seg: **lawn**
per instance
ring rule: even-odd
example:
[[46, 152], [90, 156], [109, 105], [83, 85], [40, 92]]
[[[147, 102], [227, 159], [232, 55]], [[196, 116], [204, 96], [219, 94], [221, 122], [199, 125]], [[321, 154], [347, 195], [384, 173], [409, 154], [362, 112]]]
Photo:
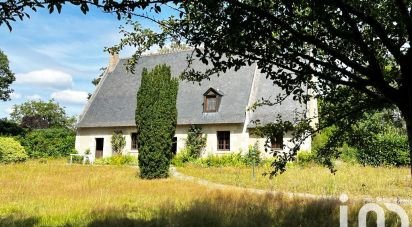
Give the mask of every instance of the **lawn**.
[[[173, 178], [161, 180], [142, 180], [137, 177], [137, 169], [133, 167], [111, 166], [94, 166], [68, 165], [63, 161], [50, 161], [43, 163], [36, 161], [31, 161], [23, 164], [9, 165], [0, 165], [0, 226], [339, 226], [339, 207], [341, 203], [335, 200], [328, 200], [290, 199], [281, 196], [249, 194], [239, 189], [215, 190], [192, 182], [182, 181]], [[357, 211], [361, 205], [350, 202], [349, 207], [349, 213], [350, 226], [356, 226]], [[395, 216], [388, 213], [387, 226], [394, 226], [396, 221]], [[208, 169], [204, 169], [206, 177], [211, 175]], [[195, 170], [191, 167], [187, 172]], [[236, 174], [231, 176], [236, 179]]]
[[381, 167], [366, 167], [354, 164], [340, 163], [336, 165], [337, 173], [331, 174], [330, 170], [324, 167], [316, 165], [299, 166], [291, 164], [286, 172], [271, 179], [267, 176], [261, 175], [272, 170], [269, 166], [257, 168], [255, 178], [252, 177], [252, 167], [213, 167], [205, 168], [198, 165], [187, 165], [183, 168], [178, 168], [179, 171], [187, 175], [203, 178], [213, 182], [233, 185], [243, 187], [257, 188], [277, 191], [282, 192], [289, 192], [308, 193], [320, 195], [329, 195], [338, 196], [343, 193], [348, 194], [350, 198], [379, 197], [401, 198], [412, 199], [412, 182], [409, 168]]

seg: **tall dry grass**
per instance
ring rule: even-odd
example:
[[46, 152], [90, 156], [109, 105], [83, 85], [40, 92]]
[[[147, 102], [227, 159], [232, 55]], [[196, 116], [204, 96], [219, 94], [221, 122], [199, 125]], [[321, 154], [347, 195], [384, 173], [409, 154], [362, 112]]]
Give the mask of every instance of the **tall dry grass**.
[[338, 196], [343, 193], [348, 194], [350, 198], [376, 197], [386, 197], [412, 199], [412, 182], [409, 168], [383, 167], [377, 167], [363, 166], [352, 164], [341, 163], [336, 166], [337, 171], [334, 175], [326, 168], [318, 165], [296, 166], [290, 166], [285, 173], [270, 179], [262, 174], [271, 170], [269, 166], [257, 168], [255, 178], [252, 177], [252, 169], [249, 167], [215, 167], [205, 168], [195, 165], [190, 165], [177, 169], [185, 174], [206, 179], [214, 182], [246, 187], [288, 192], [308, 193], [322, 195], [329, 195]]
[[[142, 180], [137, 177], [137, 169], [128, 167], [108, 166], [86, 166], [76, 165], [70, 166], [63, 163], [54, 161], [43, 164], [32, 162], [23, 164], [0, 166], [0, 226], [339, 226], [339, 202], [334, 200], [322, 200], [290, 199], [280, 196], [250, 194], [240, 190], [211, 190], [204, 186], [172, 179], [156, 180]], [[350, 226], [357, 226], [356, 217], [360, 204], [350, 203]], [[388, 226], [396, 226], [397, 218], [393, 215], [388, 215]]]

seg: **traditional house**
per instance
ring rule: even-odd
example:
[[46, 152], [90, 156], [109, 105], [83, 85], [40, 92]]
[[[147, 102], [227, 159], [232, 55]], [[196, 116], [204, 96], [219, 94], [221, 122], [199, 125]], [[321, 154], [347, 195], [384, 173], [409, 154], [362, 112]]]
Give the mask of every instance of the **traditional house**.
[[[207, 136], [207, 144], [204, 155], [247, 151], [249, 146], [258, 142], [262, 150], [266, 140], [265, 138], [259, 138], [250, 133], [255, 126], [254, 121], [258, 120], [264, 124], [275, 121], [279, 115], [283, 121], [293, 121], [300, 114], [304, 113], [306, 117], [317, 117], [316, 100], [311, 100], [306, 106], [288, 98], [280, 105], [259, 107], [254, 111], [249, 110], [249, 107], [262, 98], [273, 100], [282, 90], [276, 86], [259, 71], [258, 67], [254, 65], [243, 67], [237, 71], [231, 70], [221, 73], [219, 77], [215, 76], [201, 82], [201, 84], [187, 81], [180, 81], [177, 102], [178, 115], [175, 136], [175, 144], [173, 152], [178, 152], [184, 148], [188, 130], [192, 124], [199, 125]], [[166, 64], [171, 66], [172, 75], [179, 76], [187, 66], [187, 55], [191, 52], [183, 51], [166, 54], [143, 56], [136, 65], [135, 74], [128, 73], [125, 68], [126, 59], [119, 59], [117, 55], [112, 55], [109, 64], [105, 73], [79, 118], [76, 139], [76, 149], [82, 154], [88, 149], [97, 157], [106, 157], [112, 155], [111, 142], [112, 133], [116, 130], [121, 130], [126, 138], [125, 152], [131, 154], [138, 154], [135, 121], [136, 95], [140, 85], [142, 68], [150, 69], [159, 64]], [[282, 137], [272, 139], [272, 148], [277, 149], [287, 149], [291, 145], [288, 141], [291, 136], [290, 132]], [[203, 71], [210, 67], [199, 61], [194, 61], [190, 67], [198, 71]], [[309, 137], [300, 148], [304, 150], [310, 150], [311, 144]]]

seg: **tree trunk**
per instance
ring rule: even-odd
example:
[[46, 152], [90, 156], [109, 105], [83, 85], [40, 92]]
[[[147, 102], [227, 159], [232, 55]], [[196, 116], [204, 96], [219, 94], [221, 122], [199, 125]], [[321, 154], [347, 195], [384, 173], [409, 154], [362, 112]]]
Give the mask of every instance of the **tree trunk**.
[[406, 125], [408, 140], [409, 149], [410, 163], [409, 162], [410, 168], [411, 178], [412, 180], [412, 68], [410, 64], [412, 60], [412, 49], [409, 49], [407, 55], [402, 60], [401, 69], [403, 82], [405, 83], [403, 87], [400, 88], [401, 92], [399, 98], [398, 106], [402, 113], [404, 119], [406, 123]]
[[410, 167], [411, 179], [412, 177], [412, 122], [410, 118], [408, 119], [405, 118], [406, 122], [407, 133], [408, 139], [409, 148], [410, 162]]
[[[406, 122], [406, 126], [408, 139], [409, 150], [410, 162], [410, 166], [411, 180], [412, 178], [412, 86], [410, 89], [408, 85], [406, 94], [407, 93], [406, 97], [402, 97], [407, 100], [404, 101], [406, 101], [404, 107], [406, 107], [403, 111], [401, 110], [403, 112], [403, 116]], [[412, 84], [412, 83], [408, 83], [408, 84]]]

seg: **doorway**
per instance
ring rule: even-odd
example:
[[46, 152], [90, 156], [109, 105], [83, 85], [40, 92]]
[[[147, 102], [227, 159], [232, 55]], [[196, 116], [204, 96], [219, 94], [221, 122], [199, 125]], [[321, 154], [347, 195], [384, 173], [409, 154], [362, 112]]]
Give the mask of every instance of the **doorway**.
[[104, 139], [105, 138], [98, 138], [94, 139], [96, 140], [96, 145], [95, 158], [99, 158], [103, 157], [104, 140]]
[[172, 155], [176, 155], [177, 151], [177, 137], [173, 137], [172, 142]]

